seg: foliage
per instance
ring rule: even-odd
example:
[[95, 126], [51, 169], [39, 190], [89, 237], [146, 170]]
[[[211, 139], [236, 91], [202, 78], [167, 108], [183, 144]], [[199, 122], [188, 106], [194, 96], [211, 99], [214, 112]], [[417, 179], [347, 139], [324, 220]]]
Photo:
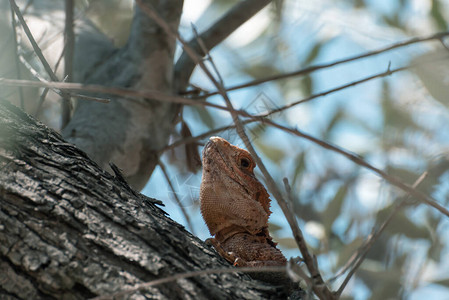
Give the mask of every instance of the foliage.
[[[320, 269], [335, 291], [348, 273], [332, 278], [345, 266], [373, 232], [394, 212], [392, 219], [374, 243], [356, 274], [354, 283], [346, 288], [343, 294], [344, 298], [375, 299], [419, 297], [428, 291], [425, 286], [449, 286], [448, 262], [449, 252], [448, 218], [432, 208], [420, 203], [386, 181], [336, 153], [267, 125], [251, 124], [246, 127], [252, 142], [281, 187], [283, 177], [288, 178], [294, 192], [293, 210], [312, 250], [318, 257]], [[306, 102], [269, 116], [268, 119], [293, 127], [360, 155], [364, 160], [411, 185], [426, 171], [428, 176], [416, 187], [447, 208], [449, 199], [448, 178], [449, 121], [447, 77], [448, 57], [445, 41], [434, 39], [383, 52], [377, 55], [307, 73], [303, 76], [292, 76], [228, 92], [236, 108], [254, 114], [262, 114], [317, 93], [393, 68], [411, 65], [415, 67]], [[440, 0], [416, 1], [323, 1], [312, 3], [305, 1], [276, 1], [210, 53], [227, 87], [343, 59], [378, 49], [418, 36], [428, 36], [447, 29], [449, 2]], [[129, 1], [78, 1], [78, 7], [119, 45], [125, 40], [123, 29], [116, 20], [129, 24], [131, 16]], [[184, 106], [182, 116], [194, 136], [233, 123], [229, 114], [209, 108]], [[227, 1], [212, 1], [201, 17], [184, 17], [180, 27], [181, 35], [192, 36], [190, 22], [196, 23], [200, 32], [232, 5]], [[300, 256], [287, 224], [278, 207], [274, 204], [271, 228], [277, 242], [289, 256]], [[166, 199], [170, 214], [184, 222], [161, 187], [163, 176], [153, 176], [145, 192], [152, 196]], [[200, 70], [196, 70], [191, 79], [200, 96], [215, 90]], [[189, 201], [182, 202], [194, 219], [200, 220], [194, 192]], [[232, 128], [218, 134], [237, 144], [243, 145]], [[207, 231], [201, 221], [196, 221], [193, 230], [203, 238], [207, 238]], [[51, 124], [55, 113], [48, 104], [41, 117]], [[109, 15], [108, 5], [124, 8], [126, 13]], [[185, 11], [192, 11], [198, 3], [192, 0], [185, 3]], [[189, 186], [178, 186], [177, 194], [192, 193]], [[170, 167], [168, 172], [185, 174], [180, 165]], [[207, 101], [221, 104], [219, 96], [210, 96]], [[401, 200], [407, 203], [395, 212], [397, 205]], [[160, 195], [151, 194], [153, 190], [159, 190]]]

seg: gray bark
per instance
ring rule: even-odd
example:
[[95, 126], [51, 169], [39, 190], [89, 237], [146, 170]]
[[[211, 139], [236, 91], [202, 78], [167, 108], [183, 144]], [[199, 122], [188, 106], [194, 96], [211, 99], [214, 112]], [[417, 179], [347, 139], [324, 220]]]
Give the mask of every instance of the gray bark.
[[[174, 126], [175, 117], [178, 111], [178, 105], [146, 99], [134, 101], [116, 97], [108, 104], [86, 101], [79, 101], [77, 108], [70, 122], [62, 133], [65, 138], [87, 152], [92, 159], [105, 169], [109, 169], [108, 162], [114, 162], [122, 169], [127, 179], [134, 188], [141, 189], [148, 180], [158, 160], [158, 151], [166, 145]], [[75, 80], [84, 83], [160, 91], [168, 94], [172, 93], [173, 68], [175, 40], [170, 37], [137, 7], [135, 13], [129, 39], [126, 45], [120, 49], [116, 49], [110, 44], [108, 48], [101, 38], [97, 38], [93, 33], [80, 35], [77, 44], [75, 65], [81, 66], [76, 75]], [[148, 0], [144, 2], [152, 5], [173, 28], [177, 29], [182, 11], [183, 0], [174, 0], [160, 1]], [[99, 60], [85, 64], [85, 58], [91, 54]], [[90, 53], [93, 45], [98, 45], [94, 50], [102, 51], [101, 55]]]
[[[134, 192], [119, 175], [113, 176], [103, 170], [82, 151], [63, 140], [61, 136], [5, 101], [0, 102], [0, 299], [83, 299], [114, 292], [133, 285], [178, 273], [203, 269], [229, 267], [229, 264], [197, 238], [188, 233], [182, 226], [171, 220], [157, 204], [158, 201]], [[283, 290], [252, 279], [246, 275], [234, 273], [217, 275], [204, 275], [153, 287], [133, 295], [133, 299], [155, 298], [162, 299], [252, 299], [285, 297]]]

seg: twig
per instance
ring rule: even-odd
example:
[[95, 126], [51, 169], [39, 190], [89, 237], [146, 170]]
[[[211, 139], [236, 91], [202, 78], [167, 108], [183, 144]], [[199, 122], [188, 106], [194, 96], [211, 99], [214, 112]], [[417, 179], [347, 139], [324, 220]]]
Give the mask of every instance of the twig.
[[[167, 95], [161, 92], [155, 91], [140, 91], [124, 88], [108, 87], [97, 85], [84, 85], [76, 83], [46, 82], [39, 82], [23, 80], [8, 79], [0, 78], [0, 85], [19, 85], [39, 87], [51, 87], [59, 89], [84, 91], [91, 92], [111, 94], [127, 97], [144, 98], [149, 98], [157, 100], [190, 105], [202, 105], [216, 108], [221, 110], [230, 111], [229, 108], [211, 103], [197, 101], [183, 97]], [[242, 110], [233, 110], [233, 113], [255, 120], [290, 133], [297, 136], [304, 138], [326, 149], [339, 153], [356, 163], [371, 170], [387, 181], [408, 193], [412, 194], [421, 201], [435, 208], [447, 216], [449, 216], [449, 211], [438, 203], [432, 198], [404, 183], [398, 178], [390, 175], [374, 167], [357, 155], [307, 134], [298, 130], [281, 125], [267, 118], [259, 116], [254, 116]], [[256, 162], [261, 159], [255, 156]], [[259, 163], [262, 171], [263, 164]], [[388, 71], [393, 72], [394, 70]]]
[[[19, 46], [17, 36], [17, 30], [16, 26], [17, 26], [16, 22], [15, 13], [12, 7], [12, 5], [10, 5], [11, 11], [11, 18], [13, 34], [13, 42], [15, 53], [15, 61], [16, 69], [17, 79], [21, 79], [21, 73], [19, 59]], [[20, 100], [20, 105], [23, 110], [25, 107], [24, 102], [23, 87], [18, 87], [19, 94]]]
[[[33, 76], [37, 78], [40, 82], [33, 81], [27, 80], [16, 80], [10, 79], [0, 78], [0, 85], [20, 86], [37, 87], [41, 87], [45, 88], [40, 98], [38, 106], [35, 112], [36, 116], [40, 110], [43, 103], [45, 99], [46, 93], [48, 93], [48, 89], [52, 89], [55, 93], [63, 97], [63, 92], [57, 90], [71, 90], [68, 87], [64, 88], [58, 88], [58, 86], [64, 86], [65, 82], [49, 82], [38, 73], [26, 60], [23, 55], [19, 55], [20, 60], [23, 64]], [[72, 96], [80, 99], [99, 102], [104, 103], [108, 103], [111, 101], [108, 99], [96, 97], [67, 92]], [[85, 89], [79, 87], [83, 85], [77, 83], [69, 86], [73, 86], [73, 90], [79, 90], [84, 91]]]
[[[36, 87], [40, 88], [45, 87], [68, 91], [81, 91], [91, 93], [100, 93], [125, 97], [129, 99], [137, 99], [150, 98], [154, 100], [190, 105], [207, 106], [222, 110], [227, 110], [227, 108], [222, 106], [210, 103], [198, 101], [178, 96], [169, 95], [159, 91], [149, 90], [138, 90], [130, 88], [113, 87], [109, 87], [101, 85], [90, 84], [72, 83], [48, 81], [42, 81], [20, 80], [4, 78], [0, 78], [0, 85]], [[108, 103], [109, 99], [102, 99], [102, 102]], [[82, 95], [86, 97], [88, 96]]]
[[389, 76], [394, 73], [406, 70], [415, 67], [412, 65], [398, 68], [391, 70], [388, 66], [387, 70], [361, 79], [356, 81], [333, 88], [326, 91], [315, 94], [300, 100], [281, 107], [279, 107], [268, 112], [260, 115], [258, 115], [262, 117], [266, 117], [279, 112], [283, 111], [292, 107], [303, 103], [308, 102], [319, 97], [322, 97], [341, 90], [361, 84], [374, 79]]
[[[0, 78], [0, 85], [19, 85], [39, 87], [51, 87], [59, 89], [85, 91], [89, 92], [110, 94], [122, 96], [130, 98], [134, 97], [139, 99], [144, 98], [149, 98], [157, 100], [190, 105], [202, 105], [216, 108], [222, 110], [229, 111], [229, 108], [211, 103], [197, 101], [190, 99], [177, 96], [167, 95], [161, 92], [155, 91], [139, 91], [132, 89], [112, 87], [108, 87], [97, 85], [84, 85], [77, 83], [49, 82], [40, 82], [25, 80], [19, 80]], [[292, 134], [306, 139], [324, 148], [338, 153], [346, 157], [355, 163], [373, 171], [382, 178], [406, 192], [411, 194], [421, 201], [435, 208], [445, 215], [449, 217], [449, 211], [438, 203], [432, 198], [404, 183], [398, 178], [390, 175], [373, 166], [364, 160], [359, 156], [339, 147], [316, 138], [297, 129], [287, 127], [270, 120], [269, 118], [254, 116], [242, 110], [234, 110], [234, 113], [271, 126]], [[109, 100], [100, 100], [106, 102]]]
[[[350, 271], [336, 293], [339, 298], [344, 289], [350, 280], [365, 258], [372, 246], [379, 237], [380, 236], [396, 214], [404, 207], [410, 197], [408, 196], [397, 204], [393, 211], [389, 215], [381, 225], [377, 232], [373, 232], [364, 244], [359, 250], [354, 258], [348, 265], [352, 265], [353, 262], [355, 262], [354, 267]], [[413, 184], [413, 188], [415, 188], [424, 180], [428, 173], [426, 170]]]
[[201, 59], [191, 47], [181, 38], [177, 32], [173, 31], [170, 27], [157, 13], [157, 12], [148, 5], [144, 5], [141, 0], [135, 0], [141, 9], [151, 17], [161, 27], [166, 31], [166, 33], [177, 38], [183, 46], [184, 50], [197, 65], [199, 65], [209, 79], [218, 90], [225, 101], [226, 105], [230, 112], [236, 126], [237, 132], [244, 142], [248, 150], [252, 155], [264, 175], [270, 190], [274, 195], [285, 215], [294, 234], [297, 244], [300, 249], [310, 273], [314, 279], [313, 289], [316, 295], [321, 299], [333, 299], [335, 298], [331, 292], [324, 283], [318, 270], [316, 269], [312, 259], [297, 223], [295, 218], [290, 218], [288, 212], [288, 208], [282, 199], [282, 195], [270, 174], [268, 172], [260, 158], [250, 142], [245, 132], [243, 125], [239, 119], [239, 114], [235, 111], [224, 87], [214, 77], [210, 72]]
[[210, 53], [201, 37], [199, 35], [196, 27], [192, 24], [192, 29], [194, 33], [195, 39], [196, 39], [201, 50], [204, 54], [206, 58], [207, 61], [208, 59], [211, 63], [211, 65], [215, 73], [218, 78], [218, 82], [222, 85], [224, 85], [224, 81], [220, 73], [217, 68], [212, 56], [211, 57]]
[[[317, 284], [322, 285], [324, 283], [318, 269], [317, 270], [313, 257], [309, 253], [303, 234], [298, 225], [296, 224], [296, 227], [294, 230], [292, 229], [294, 236], [300, 250], [303, 255], [303, 258], [313, 278], [309, 278], [312, 283], [312, 287]], [[287, 208], [284, 214], [288, 220], [295, 220], [295, 224], [296, 220], [292, 212], [293, 197], [289, 183], [287, 178], [284, 178], [283, 181], [285, 189], [287, 193], [287, 199], [289, 200], [290, 208], [287, 202], [283, 202], [283, 206]], [[309, 267], [309, 264], [313, 266], [314, 270], [316, 267], [315, 275]], [[304, 256], [304, 253], [306, 253], [309, 255]]]
[[[161, 153], [177, 147], [181, 145], [189, 143], [203, 139], [217, 134], [224, 131], [232, 129], [235, 129], [235, 125], [228, 125], [211, 130], [199, 135], [182, 139], [176, 141], [160, 150], [158, 151]], [[251, 119], [247, 120], [241, 122], [246, 125], [247, 124], [256, 122], [258, 120]]]
[[[204, 64], [182, 39], [167, 26], [163, 26], [164, 21], [160, 18], [158, 24], [165, 29], [170, 34], [175, 35], [183, 45], [185, 50], [191, 57], [203, 70], [223, 97], [229, 110], [230, 110], [239, 135], [241, 137], [250, 153], [252, 154], [261, 171], [264, 175], [268, 185], [278, 202], [294, 234], [295, 239], [303, 255], [306, 264], [313, 278], [315, 279], [313, 289], [317, 296], [323, 299], [332, 299], [335, 297], [325, 285], [320, 274], [309, 253], [304, 239], [294, 217], [289, 217], [289, 212], [288, 208], [282, 200], [282, 196], [279, 190], [252, 146], [238, 117], [238, 113], [234, 110], [231, 102], [227, 95], [223, 86], [218, 82], [215, 79]], [[440, 205], [431, 198], [423, 193], [404, 183], [396, 177], [391, 176], [380, 170], [370, 165], [362, 159], [348, 152], [331, 145], [324, 142], [327, 147], [331, 147], [336, 151], [350, 158], [351, 160], [359, 162], [359, 164], [368, 168], [374, 171], [393, 184], [397, 186], [437, 209], [449, 217], [449, 211]], [[265, 119], [266, 123], [273, 125], [277, 124], [269, 120]], [[389, 65], [385, 75], [391, 74], [390, 65]], [[157, 18], [156, 12], [152, 11], [153, 18]], [[313, 137], [312, 140], [323, 142]]]
[[285, 267], [266, 266], [258, 268], [250, 267], [233, 268], [215, 269], [210, 269], [181, 273], [170, 276], [163, 278], [158, 279], [148, 282], [136, 285], [135, 287], [118, 292], [113, 294], [100, 296], [90, 299], [93, 300], [99, 300], [114, 299], [128, 295], [136, 292], [141, 291], [154, 286], [171, 282], [182, 279], [212, 274], [239, 273], [269, 272], [287, 272]]
[[[14, 11], [18, 19], [21, 24], [23, 29], [31, 44], [35, 53], [44, 67], [49, 76], [52, 81], [54, 81], [58, 82], [59, 80], [48, 63], [43, 54], [40, 48], [36, 42], [26, 22], [21, 13], [19, 8], [16, 3], [15, 0], [9, 0], [10, 2], [11, 7]], [[71, 97], [66, 92], [62, 91], [63, 98]]]
[[[196, 101], [190, 98], [186, 98], [177, 96], [170, 96], [158, 91], [140, 91], [132, 89], [113, 87], [109, 87], [98, 85], [85, 85], [77, 83], [72, 83], [50, 82], [45, 80], [36, 72], [32, 73], [39, 79], [46, 83], [38, 83], [34, 81], [9, 79], [5, 78], [0, 78], [0, 85], [39, 87], [49, 87], [64, 90], [75, 90], [87, 92], [108, 94], [121, 96], [131, 98], [151, 98], [155, 100], [164, 101], [189, 105], [196, 105], [207, 106], [222, 110], [229, 111], [227, 107], [216, 105], [212, 103]], [[240, 115], [244, 117], [252, 118], [256, 121], [263, 121], [262, 118], [304, 102], [341, 90], [350, 86], [354, 86], [368, 81], [377, 78], [383, 77], [401, 71], [427, 63], [427, 61], [421, 63], [395, 69], [385, 71], [363, 79], [316, 94], [288, 105], [290, 107], [280, 107], [279, 109], [270, 111], [264, 114], [254, 116], [243, 110], [234, 110]], [[105, 99], [99, 102], [108, 102], [110, 101]], [[436, 60], [432, 60], [428, 62], [433, 62]], [[76, 97], [82, 97], [80, 94]], [[86, 99], [90, 100], [94, 99]]]
[[38, 117], [42, 109], [43, 105], [43, 104], [45, 101], [47, 96], [50, 89], [45, 87], [42, 93], [39, 98], [38, 105], [37, 105], [34, 113], [33, 116]]
[[[357, 60], [380, 54], [388, 51], [413, 44], [423, 42], [435, 40], [441, 40], [445, 37], [449, 36], [449, 32], [443, 32], [435, 34], [425, 37], [417, 37], [398, 43], [376, 50], [368, 52], [363, 54], [340, 60], [335, 61], [330, 63], [321, 64], [309, 67], [295, 71], [266, 77], [261, 79], [258, 79], [241, 84], [232, 86], [227, 88], [227, 91], [231, 91], [248, 87], [257, 85], [271, 81], [297, 76], [305, 75], [313, 72], [319, 70], [332, 67], [338, 65]], [[216, 91], [201, 96], [198, 98], [206, 98], [220, 93]]]
[[190, 218], [185, 208], [182, 204], [172, 183], [169, 176], [164, 164], [160, 159], [158, 163], [170, 188], [171, 189], [174, 196], [175, 200], [179, 207], [185, 219], [189, 229], [192, 234], [194, 234], [194, 227], [192, 226]]
[[22, 26], [24, 31], [28, 38], [32, 46], [34, 51], [41, 62], [52, 81], [59, 81], [59, 80], [51, 68], [44, 56], [40, 48], [36, 42], [29, 28], [20, 11], [20, 10], [16, 4], [15, 0], [9, 0], [12, 8], [14, 11]]
[[436, 62], [440, 60], [447, 60], [449, 56], [445, 56], [437, 59], [433, 59], [423, 62], [393, 69], [391, 69], [391, 61], [388, 65], [386, 71], [380, 72], [376, 74], [354, 81], [350, 83], [339, 86], [310, 96], [278, 108], [270, 111], [266, 113], [258, 115], [258, 117], [266, 117], [279, 112], [283, 111], [292, 107], [303, 103], [308, 102], [319, 97], [322, 97], [341, 90], [361, 84], [372, 80], [378, 78], [389, 76], [395, 73], [413, 68], [427, 63], [431, 63]]
[[421, 202], [425, 203], [435, 208], [445, 215], [449, 217], [449, 211], [438, 203], [431, 197], [403, 182], [397, 177], [390, 175], [368, 163], [358, 155], [337, 146], [331, 144], [300, 131], [297, 129], [290, 128], [279, 124], [269, 119], [264, 118], [261, 121], [274, 127], [297, 136], [302, 137], [326, 149], [331, 150], [344, 156], [355, 163], [372, 171], [391, 184], [401, 189], [411, 195], [415, 197]]
[[449, 51], [449, 47], [448, 47], [442, 38], [439, 39], [439, 40], [441, 44], [445, 49]]
[[[200, 52], [201, 48], [198, 42], [199, 40], [203, 41], [205, 48], [210, 50], [224, 40], [238, 28], [268, 4], [272, 0], [245, 0], [239, 2], [221, 18], [205, 31], [199, 35], [199, 39], [195, 38], [188, 42], [189, 47], [196, 52]], [[188, 53], [184, 50], [180, 57], [176, 63], [175, 68], [174, 80], [175, 84], [175, 91], [181, 92], [185, 90], [189, 82], [189, 79], [196, 65]]]
[[[73, 70], [74, 44], [75, 43], [74, 26], [74, 0], [65, 0], [65, 13], [64, 46], [65, 53], [64, 56], [64, 63], [65, 67], [64, 69], [65, 79], [64, 81], [68, 82], [72, 82]], [[68, 123], [70, 119], [71, 113], [71, 108], [70, 95], [65, 94], [62, 100], [61, 128], [63, 129]]]

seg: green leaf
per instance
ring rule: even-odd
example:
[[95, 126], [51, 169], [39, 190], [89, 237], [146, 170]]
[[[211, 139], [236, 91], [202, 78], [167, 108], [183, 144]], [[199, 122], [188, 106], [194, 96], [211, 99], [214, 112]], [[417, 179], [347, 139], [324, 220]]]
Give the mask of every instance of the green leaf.
[[305, 203], [297, 202], [295, 203], [294, 204], [294, 210], [295, 214], [305, 221], [312, 221], [321, 222], [321, 218], [317, 212], [316, 211], [313, 204], [311, 203]]
[[328, 203], [326, 210], [322, 213], [322, 217], [323, 223], [326, 229], [329, 232], [335, 220], [340, 216], [341, 210], [343, 203], [348, 191], [348, 187], [346, 183], [339, 188], [339, 189], [332, 200]]
[[342, 250], [338, 251], [338, 256], [337, 265], [335, 265], [339, 268], [343, 267], [357, 251], [360, 247], [364, 241], [364, 237], [356, 237], [351, 243], [344, 245], [343, 244]]
[[262, 134], [266, 131], [267, 125], [262, 123], [255, 123], [255, 124], [248, 127], [249, 129], [249, 134], [252, 142], [253, 141], [257, 141]]
[[283, 229], [283, 227], [277, 223], [276, 223], [272, 221], [271, 220], [268, 224], [268, 229], [270, 233], [273, 233]]
[[320, 53], [324, 44], [324, 42], [318, 42], [312, 47], [307, 55], [304, 60], [304, 64], [307, 65], [308, 65], [315, 60], [315, 59]]
[[325, 140], [329, 140], [332, 133], [332, 130], [336, 124], [342, 120], [347, 119], [347, 115], [346, 117], [345, 114], [342, 108], [339, 107], [333, 115], [326, 129], [323, 130], [323, 139]]
[[415, 59], [412, 64], [417, 66], [413, 70], [418, 76], [432, 97], [444, 105], [449, 107], [449, 86], [447, 83], [447, 71], [449, 68], [449, 62], [447, 59], [447, 50], [444, 49], [439, 51], [431, 52], [422, 55]]
[[383, 88], [382, 107], [384, 119], [384, 132], [388, 133], [390, 128], [392, 127], [396, 130], [415, 129], [419, 128], [411, 117], [407, 110], [406, 106], [401, 106], [395, 102], [391, 95], [390, 86], [387, 80], [383, 80]]
[[433, 282], [433, 283], [441, 285], [448, 287], [449, 287], [449, 278], [445, 278], [447, 279], [438, 280]]
[[365, 260], [357, 273], [359, 278], [362, 279], [372, 292], [370, 299], [376, 299], [380, 300], [389, 299], [397, 299], [399, 295], [402, 286], [400, 279], [402, 276], [402, 268], [405, 257], [401, 257], [389, 268], [385, 270], [384, 263], [376, 262], [368, 260]]
[[383, 21], [388, 25], [392, 27], [403, 28], [402, 24], [401, 24], [399, 15], [397, 13], [392, 16], [392, 17], [385, 15], [382, 16]]
[[304, 76], [300, 83], [301, 83], [301, 86], [304, 91], [305, 95], [311, 95], [313, 90], [313, 81], [311, 76], [307, 75], [305, 76]]
[[203, 107], [195, 106], [190, 106], [190, 107], [194, 113], [198, 116], [203, 123], [205, 125], [210, 129], [216, 128], [215, 127], [215, 123], [214, 119], [211, 115], [209, 111]]
[[270, 145], [266, 143], [258, 142], [260, 140], [256, 140], [255, 143], [262, 153], [272, 161], [276, 163], [277, 163], [282, 160], [285, 156], [285, 152], [281, 149], [272, 145]]
[[305, 152], [302, 152], [297, 155], [297, 156], [294, 163], [295, 167], [294, 171], [293, 172], [293, 178], [291, 182], [292, 185], [296, 184], [296, 182], [300, 177], [304, 171], [305, 169]]
[[[411, 221], [409, 217], [406, 214], [404, 210], [399, 210], [401, 211], [397, 212], [388, 225], [385, 230], [386, 231], [392, 234], [402, 234], [409, 238], [414, 239], [419, 239], [423, 238], [428, 239], [430, 236], [428, 229], [424, 226], [420, 226]], [[379, 211], [377, 215], [378, 224], [383, 223], [384, 221], [390, 214], [394, 208], [393, 205]]]
[[255, 78], [259, 78], [277, 74], [280, 72], [274, 65], [256, 64], [248, 66], [242, 68], [241, 71]]
[[278, 238], [274, 241], [276, 242], [281, 246], [288, 249], [297, 249], [297, 245], [295, 240], [292, 238]]
[[431, 11], [430, 13], [434, 20], [437, 25], [441, 31], [443, 31], [447, 30], [448, 25], [443, 14], [441, 13], [444, 9], [444, 7], [442, 7], [440, 1], [438, 0], [434, 0], [432, 2], [432, 6]]

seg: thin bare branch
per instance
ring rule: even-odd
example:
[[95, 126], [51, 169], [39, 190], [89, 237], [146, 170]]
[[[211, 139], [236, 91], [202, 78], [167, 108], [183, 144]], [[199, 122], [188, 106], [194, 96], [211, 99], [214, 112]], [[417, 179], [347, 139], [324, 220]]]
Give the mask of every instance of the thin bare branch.
[[[44, 67], [49, 76], [51, 80], [57, 82], [59, 80], [48, 63], [43, 54], [41, 50], [33, 36], [19, 8], [14, 0], [9, 0], [11, 7], [14, 11], [22, 27], [32, 46], [35, 53]], [[63, 99], [70, 99], [70, 95], [65, 92], [66, 91], [61, 91]]]
[[[71, 82], [73, 75], [73, 68], [74, 46], [75, 41], [74, 26], [74, 0], [65, 0], [65, 13], [64, 46], [65, 53], [64, 54], [64, 74], [65, 82]], [[70, 119], [71, 115], [71, 108], [70, 95], [65, 94], [63, 98], [61, 103], [62, 107], [61, 122], [61, 128], [64, 128], [68, 123]]]
[[[194, 38], [188, 42], [189, 47], [197, 53], [201, 53], [201, 47], [198, 42], [199, 39], [204, 43], [205, 48], [210, 50], [224, 40], [239, 27], [272, 1], [270, 0], [247, 0], [239, 2], [221, 18], [209, 28], [198, 36], [200, 39]], [[175, 91], [181, 92], [185, 90], [189, 82], [190, 77], [196, 65], [184, 48], [184, 51], [176, 63], [175, 68]]]
[[91, 300], [104, 300], [115, 299], [141, 291], [154, 286], [171, 282], [182, 279], [213, 274], [238, 273], [242, 273], [277, 272], [282, 273], [286, 272], [286, 267], [266, 266], [264, 267], [243, 267], [239, 268], [233, 267], [234, 268], [214, 269], [210, 269], [181, 273], [170, 276], [163, 278], [158, 279], [148, 282], [136, 285], [135, 287], [118, 292], [113, 294], [96, 297]]
[[[175, 148], [181, 145], [193, 142], [204, 139], [217, 134], [221, 132], [226, 131], [231, 129], [235, 129], [235, 125], [228, 125], [211, 130], [199, 135], [191, 137], [178, 140], [160, 150], [160, 154], [161, 153], [171, 149]], [[246, 125], [247, 124], [256, 122], [258, 120], [250, 119], [252, 120], [247, 120], [241, 122]]]
[[[376, 55], [390, 51], [395, 49], [414, 44], [424, 42], [435, 40], [442, 40], [446, 37], [449, 36], [449, 32], [443, 32], [435, 34], [425, 37], [417, 37], [382, 48], [368, 52], [359, 55], [344, 59], [335, 61], [334, 62], [310, 66], [306, 68], [291, 72], [270, 76], [264, 78], [258, 79], [245, 83], [229, 87], [225, 90], [231, 91], [257, 85], [268, 82], [287, 78], [309, 74], [315, 71], [332, 67], [342, 64], [354, 61]], [[216, 91], [207, 94], [199, 96], [199, 98], [204, 98], [219, 94], [220, 92]]]
[[[344, 289], [356, 271], [364, 260], [367, 254], [373, 245], [377, 240], [384, 230], [388, 225], [396, 214], [405, 206], [410, 197], [408, 196], [395, 206], [394, 210], [388, 216], [381, 225], [378, 230], [372, 233], [361, 248], [357, 252], [353, 259], [350, 261], [349, 265], [352, 265], [353, 262], [355, 262], [354, 267], [350, 271], [336, 293], [337, 296], [340, 297]], [[415, 182], [412, 187], [415, 188], [424, 180], [428, 173], [429, 172], [424, 172]]]
[[375, 74], [350, 83], [339, 86], [310, 96], [281, 107], [279, 107], [268, 112], [258, 116], [266, 117], [279, 112], [283, 111], [292, 107], [312, 100], [321, 97], [323, 97], [332, 93], [367, 82], [372, 80], [378, 78], [389, 76], [394, 73], [409, 69], [414, 66], [407, 66], [398, 68], [394, 69], [390, 69], [389, 66], [386, 71]]
[[[206, 102], [193, 101], [193, 99], [176, 96], [170, 96], [157, 91], [139, 91], [130, 89], [115, 87], [109, 87], [98, 85], [84, 85], [77, 83], [48, 82], [40, 76], [37, 72], [30, 68], [31, 73], [38, 78], [42, 83], [34, 82], [36, 81], [19, 80], [0, 78], [0, 85], [39, 87], [49, 87], [64, 90], [75, 90], [87, 92], [101, 93], [126, 97], [130, 99], [137, 98], [139, 99], [145, 97], [160, 101], [164, 101], [189, 105], [194, 105], [207, 106], [222, 110], [228, 111], [230, 110], [226, 107]], [[416, 67], [429, 62], [435, 62], [436, 59], [416, 64], [395, 69], [391, 69], [338, 87], [319, 93], [263, 114], [254, 116], [243, 110], [235, 110], [240, 116], [251, 118], [257, 118], [258, 122], [262, 118], [291, 107], [311, 100], [323, 96], [342, 90], [349, 87], [358, 85], [377, 78], [388, 76], [394, 73]], [[28, 65], [25, 60], [21, 59], [23, 63]], [[110, 102], [105, 98], [103, 102]], [[81, 94], [76, 97], [83, 97]]]
[[[11, 9], [11, 18], [13, 34], [13, 42], [15, 54], [15, 62], [17, 79], [21, 79], [21, 72], [19, 60], [19, 46], [17, 32], [17, 28], [15, 13], [13, 9], [12, 5], [10, 5]], [[23, 110], [25, 107], [24, 102], [23, 87], [18, 87], [19, 96], [20, 100], [20, 105]]]
[[[37, 88], [45, 87], [68, 91], [77, 91], [91, 93], [97, 93], [120, 96], [132, 100], [132, 99], [142, 101], [142, 99], [151, 99], [161, 101], [190, 105], [207, 106], [222, 110], [227, 110], [227, 108], [222, 106], [205, 102], [196, 101], [191, 99], [178, 96], [169, 95], [163, 92], [151, 90], [138, 90], [129, 88], [113, 87], [109, 87], [101, 85], [96, 85], [76, 83], [41, 81], [20, 80], [4, 78], [0, 78], [0, 85], [16, 86], [39, 87]], [[110, 102], [106, 99], [103, 99], [103, 102]]]
[[266, 117], [279, 112], [283, 111], [292, 107], [312, 100], [321, 97], [326, 96], [335, 92], [343, 90], [347, 88], [355, 86], [372, 80], [378, 78], [386, 77], [398, 72], [410, 69], [427, 63], [434, 62], [441, 60], [447, 60], [449, 56], [444, 56], [446, 57], [441, 57], [437, 59], [433, 59], [428, 61], [397, 68], [391, 70], [391, 64], [389, 63], [387, 67], [386, 71], [380, 72], [376, 74], [354, 81], [350, 83], [346, 84], [321, 92], [291, 103], [287, 105], [272, 110], [266, 113], [258, 115], [260, 117]]
[[[341, 148], [321, 140], [296, 129], [287, 127], [279, 124], [267, 118], [252, 115], [242, 110], [233, 110], [235, 114], [247, 117], [252, 120], [259, 121], [263, 123], [300, 137], [304, 138], [324, 148], [341, 154], [351, 160], [355, 163], [371, 170], [387, 181], [406, 192], [411, 194], [421, 201], [435, 208], [445, 215], [449, 217], [449, 211], [438, 203], [432, 198], [404, 183], [398, 178], [390, 175], [368, 163], [359, 156]], [[60, 89], [84, 91], [98, 93], [112, 94], [130, 98], [149, 98], [161, 101], [165, 101], [190, 105], [201, 105], [208, 106], [227, 111], [231, 111], [229, 108], [214, 104], [205, 102], [200, 102], [190, 99], [177, 96], [167, 95], [163, 93], [155, 91], [139, 91], [131, 89], [111, 87], [107, 87], [96, 85], [85, 85], [74, 83], [46, 82], [48, 83], [31, 81], [0, 78], [0, 85], [19, 85], [41, 87], [51, 87]]]
[[189, 216], [185, 208], [182, 204], [174, 187], [171, 181], [166, 168], [164, 164], [160, 159], [158, 163], [170, 188], [172, 191], [174, 198], [184, 217], [189, 229], [192, 234], [194, 234], [194, 227], [193, 227]]
[[418, 199], [419, 201], [427, 204], [435, 208], [445, 215], [449, 217], [449, 211], [434, 199], [409, 185], [403, 182], [398, 178], [387, 173], [373, 166], [358, 155], [339, 147], [326, 142], [296, 129], [290, 128], [279, 124], [269, 119], [263, 118], [261, 122], [297, 136], [302, 137], [326, 149], [331, 150], [344, 156], [355, 163], [372, 171], [391, 184], [399, 188]]
[[334, 296], [324, 283], [318, 269], [316, 268], [312, 258], [308, 250], [304, 239], [295, 218], [291, 218], [288, 213], [288, 208], [285, 201], [281, 200], [283, 197], [274, 180], [269, 173], [255, 150], [250, 142], [243, 125], [240, 120], [238, 112], [234, 109], [230, 100], [222, 84], [217, 81], [208, 69], [198, 54], [181, 38], [177, 32], [173, 31], [170, 27], [157, 13], [151, 6], [142, 4], [141, 0], [136, 0], [141, 9], [151, 17], [166, 31], [166, 33], [177, 38], [183, 46], [185, 51], [196, 64], [200, 66], [203, 71], [220, 93], [223, 98], [236, 126], [237, 132], [246, 145], [247, 149], [252, 155], [264, 175], [270, 190], [274, 195], [285, 215], [294, 234], [295, 239], [302, 254], [308, 269], [314, 279], [312, 288], [317, 296], [321, 299], [334, 299]]
[[9, 0], [12, 8], [14, 11], [22, 27], [32, 46], [34, 51], [48, 74], [52, 81], [59, 81], [59, 80], [48, 63], [43, 54], [40, 48], [36, 42], [20, 10], [15, 1], [16, 0]]

